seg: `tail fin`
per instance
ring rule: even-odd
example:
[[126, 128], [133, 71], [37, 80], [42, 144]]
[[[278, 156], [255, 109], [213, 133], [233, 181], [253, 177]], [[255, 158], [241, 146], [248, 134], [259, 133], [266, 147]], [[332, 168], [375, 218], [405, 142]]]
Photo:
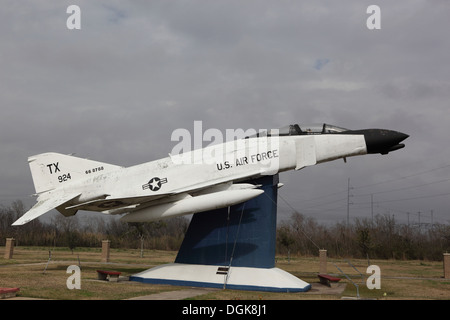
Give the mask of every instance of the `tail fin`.
[[52, 190], [62, 185], [66, 182], [78, 180], [89, 176], [116, 170], [122, 168], [119, 166], [113, 165], [72, 156], [55, 153], [45, 153], [37, 155], [28, 158], [30, 168], [36, 192], [36, 193], [40, 193]]

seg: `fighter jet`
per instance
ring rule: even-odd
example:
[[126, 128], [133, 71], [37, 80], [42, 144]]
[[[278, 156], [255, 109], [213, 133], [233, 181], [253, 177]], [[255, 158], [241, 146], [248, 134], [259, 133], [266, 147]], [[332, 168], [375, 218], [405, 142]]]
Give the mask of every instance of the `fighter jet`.
[[406, 134], [390, 130], [376, 129], [350, 130], [327, 124], [308, 126], [294, 124], [279, 129], [265, 131], [251, 136], [222, 143], [175, 155], [131, 167], [124, 167], [56, 153], [45, 153], [29, 157], [28, 160], [37, 196], [37, 203], [12, 225], [22, 225], [54, 209], [66, 216], [75, 215], [79, 210], [101, 212], [107, 214], [123, 214], [122, 221], [129, 222], [145, 222], [232, 206], [259, 196], [263, 191], [251, 180], [267, 175], [271, 175], [290, 170], [299, 170], [306, 167], [333, 160], [368, 154], [386, 154], [404, 147], [401, 142], [407, 138]]

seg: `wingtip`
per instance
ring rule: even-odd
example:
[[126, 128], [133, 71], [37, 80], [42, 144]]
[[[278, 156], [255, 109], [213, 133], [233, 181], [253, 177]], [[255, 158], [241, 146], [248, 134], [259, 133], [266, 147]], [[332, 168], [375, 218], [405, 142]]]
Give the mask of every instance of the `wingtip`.
[[13, 223], [12, 226], [19, 226], [23, 225], [28, 221], [19, 221], [22, 219], [19, 219]]

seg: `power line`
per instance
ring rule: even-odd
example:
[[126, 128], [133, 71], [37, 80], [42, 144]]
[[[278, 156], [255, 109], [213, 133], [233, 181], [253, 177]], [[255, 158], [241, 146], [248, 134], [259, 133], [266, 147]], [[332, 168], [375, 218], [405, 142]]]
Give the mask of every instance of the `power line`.
[[[404, 176], [375, 183], [365, 185], [361, 186], [351, 187], [351, 189], [360, 189], [364, 188], [397, 181], [424, 174], [439, 170], [450, 167], [450, 163], [445, 165]], [[374, 194], [379, 194], [392, 192], [411, 189], [433, 184], [442, 183], [450, 180], [450, 179], [445, 179], [413, 186], [397, 188], [396, 189], [386, 190], [368, 193], [362, 194], [355, 194], [351, 196], [366, 196]], [[336, 195], [342, 194], [346, 191], [344, 190], [308, 199], [301, 200], [302, 203], [313, 201], [322, 200], [325, 198], [330, 197]], [[318, 207], [332, 203], [342, 201], [346, 198], [338, 198], [340, 199], [330, 201], [325, 203], [321, 202], [308, 207], [303, 207], [302, 210], [304, 210]], [[347, 199], [349, 194], [347, 189]]]
[[[407, 186], [387, 189], [384, 187], [377, 191], [358, 194], [359, 189], [377, 186], [407, 179], [449, 168], [450, 164], [445, 164], [430, 169], [424, 170], [407, 175], [378, 182], [355, 187], [350, 184], [350, 179], [347, 180], [347, 191], [343, 188], [339, 191], [298, 201], [303, 204], [310, 203], [310, 206], [301, 206], [300, 209], [303, 212], [309, 212], [312, 214], [330, 212], [342, 213], [346, 209], [347, 219], [347, 225], [350, 221], [350, 211], [353, 207], [356, 211], [369, 210], [369, 214], [373, 219], [380, 208], [380, 204], [384, 204], [414, 200], [438, 198], [450, 195], [450, 192], [443, 192], [424, 195], [422, 190], [422, 195], [416, 196], [407, 195], [404, 197], [397, 196], [395, 199], [378, 201], [374, 196], [383, 194], [410, 190], [416, 188], [420, 188], [450, 181], [450, 178], [441, 179], [434, 181]], [[351, 202], [351, 197], [370, 196], [370, 200], [361, 202]], [[325, 199], [334, 196], [341, 196], [336, 199]], [[413, 212], [417, 210], [408, 210], [408, 212]], [[402, 210], [395, 209], [393, 210], [400, 212]], [[402, 212], [407, 212], [404, 208]], [[345, 191], [348, 194], [344, 195]]]
[[[309, 236], [303, 228], [300, 228], [300, 231], [320, 250], [321, 248], [312, 240], [311, 236]], [[297, 212], [297, 210], [290, 205], [287, 201], [287, 200], [283, 198], [279, 193], [278, 196], [278, 197], [284, 201], [288, 206], [289, 207], [294, 211], [292, 212]], [[277, 205], [277, 201], [276, 203], [270, 196], [269, 199], [276, 205]], [[264, 194], [266, 194], [268, 196], [265, 192]]]
[[400, 201], [412, 200], [421, 199], [438, 197], [445, 196], [449, 196], [450, 194], [450, 193], [443, 193], [441, 194], [430, 195], [424, 196], [419, 196], [408, 198], [397, 199], [393, 200], [389, 200], [377, 201], [379, 203], [384, 203]]
[[375, 192], [363, 194], [357, 194], [354, 196], [365, 196], [377, 194], [387, 193], [405, 190], [416, 188], [429, 185], [441, 183], [445, 182], [450, 181], [450, 178], [446, 179], [431, 182], [417, 185], [407, 187], [403, 187], [394, 189], [387, 190]]
[[361, 188], [364, 188], [378, 185], [392, 182], [405, 179], [423, 174], [450, 167], [450, 164], [448, 164], [443, 166], [427, 170], [419, 172], [409, 175], [397, 178], [387, 180], [371, 184], [360, 186], [354, 187], [359, 189]]
[[[430, 195], [418, 196], [411, 197], [398, 199], [384, 200], [379, 200], [375, 202], [377, 203], [385, 203], [401, 201], [413, 200], [420, 199], [431, 198], [445, 196], [449, 196], [450, 194], [449, 192], [445, 193], [435, 194]], [[360, 205], [366, 205], [372, 203], [370, 202], [358, 202], [353, 204]], [[369, 195], [371, 194], [366, 194], [366, 196]]]

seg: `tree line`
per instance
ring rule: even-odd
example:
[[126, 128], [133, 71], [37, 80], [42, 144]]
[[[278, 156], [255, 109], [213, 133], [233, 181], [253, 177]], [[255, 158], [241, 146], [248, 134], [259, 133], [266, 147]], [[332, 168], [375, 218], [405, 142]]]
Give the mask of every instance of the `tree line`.
[[181, 217], [161, 221], [144, 223], [123, 223], [117, 219], [98, 216], [89, 217], [82, 221], [76, 216], [68, 217], [58, 214], [48, 222], [41, 222], [38, 218], [22, 226], [11, 226], [13, 222], [23, 215], [26, 211], [21, 201], [15, 201], [8, 207], [0, 207], [0, 239], [14, 238], [16, 245], [27, 246], [66, 247], [73, 249], [77, 247], [100, 247], [102, 240], [110, 240], [112, 248], [139, 248], [163, 250], [178, 250], [182, 242], [189, 223], [188, 219]]
[[319, 224], [314, 219], [295, 212], [288, 221], [283, 221], [277, 228], [277, 253], [285, 254], [318, 255], [318, 249], [326, 249], [328, 257], [336, 257], [357, 258], [419, 260], [433, 260], [440, 261], [444, 252], [450, 252], [450, 226], [445, 224], [434, 224], [430, 227], [424, 228], [397, 223], [393, 216], [387, 215], [378, 215], [371, 219], [356, 219], [349, 225], [343, 222], [339, 222], [327, 227]]
[[[424, 229], [397, 223], [393, 217], [388, 215], [378, 215], [373, 219], [356, 219], [349, 225], [341, 221], [329, 226], [321, 225], [313, 218], [294, 212], [289, 219], [278, 223], [276, 250], [278, 255], [288, 255], [317, 256], [320, 249], [326, 249], [329, 257], [388, 259], [442, 260], [442, 254], [450, 251], [450, 225], [435, 224], [431, 227]], [[190, 221], [183, 216], [160, 221], [143, 223], [124, 223], [112, 218], [108, 219], [98, 216], [91, 217], [81, 222], [77, 216], [67, 217], [58, 214], [47, 223], [36, 219], [20, 227], [12, 227], [12, 223], [26, 212], [22, 201], [16, 201], [7, 207], [0, 207], [0, 239], [15, 238], [16, 245], [27, 246], [68, 247], [72, 249], [78, 247], [100, 247], [102, 240], [110, 239], [112, 248], [138, 248], [162, 250], [179, 250]]]

